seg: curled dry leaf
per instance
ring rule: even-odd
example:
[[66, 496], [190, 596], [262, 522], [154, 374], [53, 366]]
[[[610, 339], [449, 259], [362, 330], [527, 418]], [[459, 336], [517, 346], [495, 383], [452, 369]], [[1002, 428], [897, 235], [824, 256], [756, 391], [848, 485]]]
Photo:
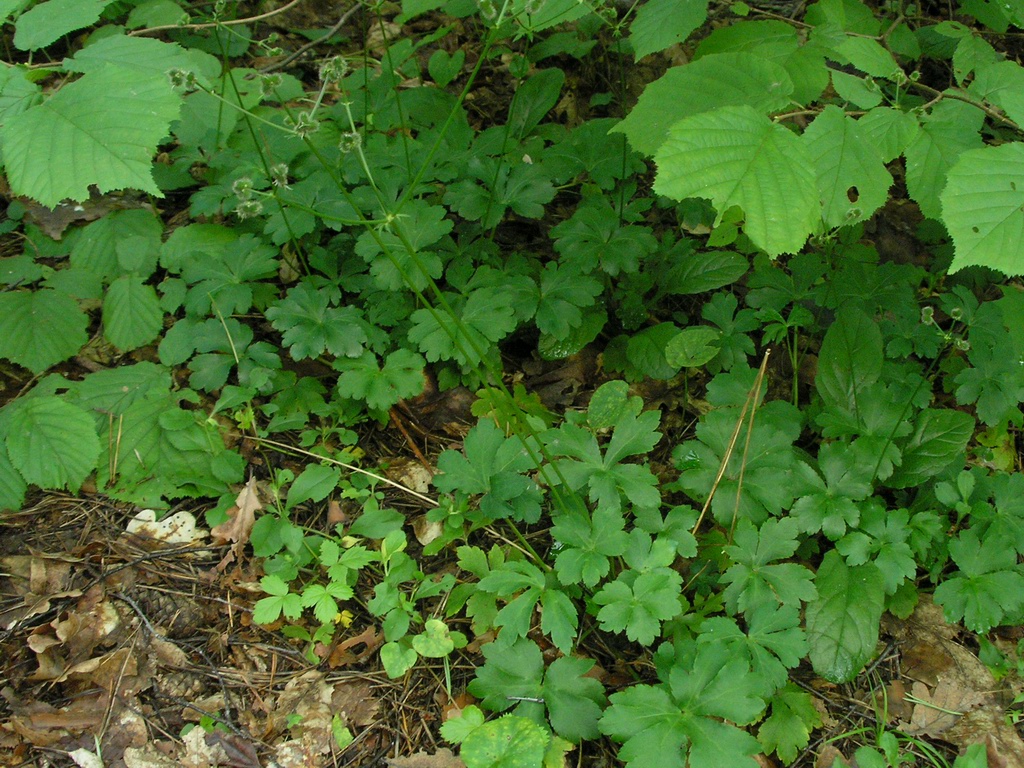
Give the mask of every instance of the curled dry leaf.
[[217, 566], [217, 571], [222, 571], [240, 555], [242, 549], [249, 539], [255, 520], [255, 513], [262, 508], [255, 478], [251, 475], [249, 480], [237, 497], [234, 506], [227, 510], [229, 519], [211, 530], [211, 535], [216, 542], [222, 543], [233, 542], [234, 545]]

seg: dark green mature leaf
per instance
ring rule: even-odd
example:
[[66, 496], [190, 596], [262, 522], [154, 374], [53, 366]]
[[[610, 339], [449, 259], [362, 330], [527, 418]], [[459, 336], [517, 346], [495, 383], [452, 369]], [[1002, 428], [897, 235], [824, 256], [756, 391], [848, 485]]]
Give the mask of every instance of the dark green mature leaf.
[[611, 706], [605, 711], [600, 723], [601, 731], [615, 740], [624, 743], [619, 755], [628, 768], [720, 768], [727, 765], [739, 768], [753, 768], [757, 763], [750, 758], [760, 750], [756, 740], [740, 729], [712, 718], [722, 718], [741, 725], [753, 722], [763, 710], [765, 704], [758, 695], [762, 680], [751, 674], [745, 660], [730, 657], [727, 648], [706, 644], [698, 649], [689, 669], [678, 662], [669, 670], [669, 686], [637, 685], [610, 697]]
[[598, 724], [605, 702], [603, 686], [598, 680], [586, 676], [594, 666], [594, 660], [574, 658], [565, 656], [555, 660], [546, 670], [542, 692], [552, 727], [561, 736], [573, 742], [597, 738], [600, 734]]
[[612, 277], [637, 272], [642, 260], [657, 249], [658, 242], [648, 227], [634, 225], [623, 225], [605, 198], [601, 197], [595, 202], [581, 205], [572, 216], [552, 229], [551, 233], [555, 240], [555, 247], [566, 263], [574, 265], [584, 274], [600, 269]]
[[981, 541], [973, 530], [967, 529], [949, 543], [950, 554], [960, 570], [954, 576], [943, 581], [935, 590], [935, 601], [942, 606], [947, 620], [956, 621], [963, 619], [965, 625], [973, 631], [984, 634], [1001, 623], [1004, 617], [1017, 611], [1024, 605], [1024, 578], [1017, 567], [1016, 551], [991, 535]]
[[359, 357], [368, 338], [362, 325], [362, 312], [354, 306], [331, 307], [329, 296], [306, 281], [290, 289], [286, 298], [268, 309], [266, 315], [276, 329], [283, 334], [282, 340], [290, 349], [291, 356], [296, 360], [317, 357], [326, 351], [338, 357]]
[[597, 279], [581, 272], [578, 268], [556, 262], [549, 262], [540, 276], [539, 293], [535, 321], [539, 330], [543, 333], [559, 339], [565, 339], [572, 330], [579, 327], [583, 322], [584, 316], [581, 310], [594, 305], [596, 298], [603, 291], [603, 287]]
[[337, 385], [338, 391], [342, 396], [365, 401], [371, 409], [384, 411], [402, 400], [419, 394], [424, 388], [424, 360], [420, 355], [408, 350], [397, 350], [387, 356], [382, 369], [378, 364], [378, 356], [366, 350], [359, 358], [337, 359], [333, 367], [340, 372]]
[[856, 308], [841, 310], [826, 333], [820, 350], [817, 375], [815, 382], [818, 391], [825, 403], [851, 409], [855, 414], [859, 413], [859, 400], [862, 390], [878, 381], [881, 374], [883, 361], [883, 347], [881, 333], [877, 325], [868, 315]]
[[409, 340], [418, 345], [420, 350], [429, 361], [454, 360], [465, 366], [476, 366], [487, 355], [493, 344], [508, 335], [517, 325], [515, 312], [511, 304], [511, 295], [497, 288], [481, 288], [473, 291], [466, 299], [455, 297], [451, 304], [454, 315], [448, 315], [446, 311], [419, 309], [411, 314], [413, 325], [409, 332]]
[[123, 276], [114, 281], [109, 287], [104, 298], [103, 311], [104, 334], [109, 341], [122, 351], [129, 351], [145, 345], [154, 340], [162, 329], [163, 315], [154, 289], [137, 277]]
[[525, 138], [541, 121], [544, 117], [556, 104], [566, 75], [560, 68], [551, 68], [539, 71], [519, 86], [516, 91], [515, 97], [510, 105], [507, 125], [513, 136], [519, 139]]
[[905, 488], [919, 485], [927, 479], [939, 474], [962, 456], [967, 444], [975, 429], [975, 421], [969, 414], [948, 409], [925, 409], [918, 414], [914, 421], [913, 430], [906, 440], [899, 442], [903, 457], [902, 462], [887, 481], [887, 485], [896, 488]]
[[800, 750], [808, 745], [811, 732], [822, 724], [821, 715], [815, 707], [812, 696], [799, 688], [794, 684], [789, 684], [774, 695], [770, 702], [771, 714], [761, 725], [758, 731], [758, 739], [767, 753], [774, 751], [785, 764], [790, 764], [795, 760]]
[[792, 505], [791, 514], [805, 533], [815, 533], [820, 530], [833, 541], [843, 535], [848, 527], [856, 526], [860, 518], [859, 502], [867, 498], [872, 491], [871, 480], [875, 464], [858, 455], [849, 445], [842, 443], [830, 443], [822, 446], [817, 461], [825, 481], [810, 473], [806, 473], [804, 477], [816, 490], [800, 498]]
[[817, 595], [813, 582], [814, 575], [810, 570], [796, 563], [771, 563], [792, 557], [799, 545], [797, 538], [799, 527], [794, 518], [767, 519], [758, 530], [748, 520], [741, 520], [737, 525], [733, 544], [725, 549], [735, 563], [722, 576], [721, 580], [729, 585], [722, 594], [731, 612], [744, 612], [765, 604], [797, 605], [813, 599]]
[[490, 420], [484, 420], [472, 429], [464, 441], [465, 455], [454, 451], [445, 451], [439, 457], [437, 463], [440, 474], [434, 478], [434, 485], [441, 491], [454, 493], [459, 492], [469, 495], [483, 495], [479, 503], [480, 511], [491, 520], [508, 517], [533, 523], [539, 518], [541, 491], [536, 482], [526, 474], [535, 468], [533, 461], [519, 437], [508, 437]]
[[17, 48], [24, 51], [44, 48], [70, 32], [89, 26], [98, 20], [105, 6], [109, 4], [109, 0], [45, 0], [21, 15], [16, 23], [15, 30], [14, 43]]
[[641, 573], [631, 570], [624, 571], [616, 580], [605, 585], [594, 597], [594, 602], [602, 607], [597, 615], [603, 629], [615, 632], [624, 632], [629, 639], [644, 645], [652, 644], [660, 631], [661, 622], [670, 620], [679, 614], [682, 608], [681, 597], [682, 577], [670, 568], [658, 567]]
[[437, 254], [427, 249], [451, 231], [454, 225], [443, 206], [431, 205], [421, 200], [414, 200], [403, 206], [401, 216], [391, 228], [381, 232], [365, 230], [357, 239], [355, 250], [370, 266], [370, 271], [380, 288], [395, 291], [403, 289], [424, 290], [431, 280], [441, 276], [441, 262]]
[[6, 449], [6, 442], [3, 430], [0, 426], [0, 444], [3, 448], [0, 452], [0, 512], [7, 511], [16, 511], [20, 509], [24, 500], [27, 484], [24, 479], [11, 462]]
[[852, 681], [874, 653], [879, 633], [879, 623], [884, 604], [885, 589], [882, 574], [875, 565], [869, 564], [853, 567], [848, 566], [836, 550], [826, 553], [816, 576], [815, 583], [819, 597], [806, 607], [806, 627], [812, 665], [817, 673], [834, 683]]
[[20, 473], [26, 482], [48, 489], [67, 488], [75, 492], [94, 469], [100, 452], [100, 446], [93, 417], [81, 408], [55, 396], [41, 396], [17, 401], [9, 406], [9, 416], [6, 420], [6, 450], [11, 463]]
[[591, 588], [610, 572], [610, 559], [624, 553], [629, 540], [623, 529], [625, 524], [621, 512], [607, 508], [598, 508], [591, 516], [578, 511], [559, 514], [551, 531], [551, 536], [565, 546], [558, 551], [555, 560], [555, 567], [560, 581], [564, 584], [582, 583]]
[[909, 524], [909, 513], [903, 509], [891, 511], [874, 502], [864, 507], [858, 531], [851, 532], [836, 543], [836, 548], [845, 558], [848, 565], [857, 566], [873, 561], [884, 577], [886, 593], [892, 595], [906, 579], [913, 578], [918, 568], [908, 541], [911, 535]]
[[0, 356], [25, 367], [37, 374], [77, 353], [88, 340], [86, 332], [88, 318], [71, 296], [48, 288], [43, 290], [0, 293]]
[[215, 248], [213, 252], [193, 251], [185, 256], [181, 265], [182, 278], [191, 285], [185, 303], [186, 313], [192, 316], [205, 316], [214, 311], [223, 316], [248, 312], [254, 304], [263, 307], [267, 300], [268, 286], [261, 286], [264, 297], [258, 301], [256, 297], [257, 289], [254, 282], [275, 276], [279, 267], [276, 249], [251, 236], [244, 236], [221, 248]]

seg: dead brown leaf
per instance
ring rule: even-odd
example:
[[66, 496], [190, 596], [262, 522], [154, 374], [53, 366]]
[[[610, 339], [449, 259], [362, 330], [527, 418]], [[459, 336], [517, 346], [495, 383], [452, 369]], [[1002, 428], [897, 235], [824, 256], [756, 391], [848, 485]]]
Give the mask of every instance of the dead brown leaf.
[[[341, 641], [331, 650], [328, 660], [328, 665], [333, 669], [361, 662], [376, 651], [383, 642], [383, 636], [377, 633], [373, 626], [368, 626], [364, 631], [357, 635]], [[359, 651], [351, 650], [360, 645], [366, 646]]]
[[943, 739], [956, 744], [966, 746], [983, 742], [986, 746], [989, 768], [1024, 768], [1024, 744], [1013, 726], [1007, 723], [1004, 710], [999, 706], [992, 705], [968, 713], [943, 735]]
[[921, 682], [914, 683], [911, 691], [914, 703], [911, 719], [909, 723], [901, 723], [899, 728], [909, 735], [923, 735], [938, 737], [954, 725], [960, 717], [983, 702], [984, 696], [980, 693], [959, 687], [949, 682], [941, 681], [931, 690]]
[[227, 510], [229, 520], [211, 529], [211, 535], [215, 541], [220, 543], [235, 542], [233, 547], [216, 566], [218, 571], [222, 571], [236, 559], [241, 554], [241, 550], [248, 541], [255, 521], [255, 513], [262, 508], [256, 483], [255, 476], [250, 476], [249, 480], [237, 497], [234, 506]]
[[386, 758], [386, 762], [389, 768], [465, 768], [464, 762], [445, 747], [433, 754], [429, 754], [422, 751], [410, 756], [394, 758]]

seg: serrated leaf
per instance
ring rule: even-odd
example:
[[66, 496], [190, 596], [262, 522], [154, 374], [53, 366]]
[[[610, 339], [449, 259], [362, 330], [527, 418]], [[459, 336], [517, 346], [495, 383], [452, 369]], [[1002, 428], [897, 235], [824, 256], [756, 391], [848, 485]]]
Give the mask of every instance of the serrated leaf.
[[885, 166], [878, 149], [861, 135], [858, 125], [839, 108], [829, 104], [814, 120], [802, 135], [815, 164], [818, 191], [823, 205], [822, 218], [828, 228], [835, 228], [864, 221], [872, 216], [886, 201], [893, 179]]
[[37, 50], [47, 46], [69, 33], [95, 23], [100, 17], [103, 10], [112, 0], [48, 0], [38, 4], [20, 16], [15, 25], [14, 45], [22, 51]]
[[538, 328], [541, 332], [558, 339], [565, 339], [572, 331], [583, 323], [584, 316], [581, 310], [593, 305], [597, 296], [601, 294], [603, 287], [597, 279], [581, 272], [576, 267], [556, 262], [549, 262], [540, 276], [539, 293], [535, 321]]
[[767, 753], [775, 752], [783, 763], [788, 765], [794, 761], [799, 753], [809, 742], [811, 731], [820, 726], [822, 722], [820, 714], [814, 706], [812, 696], [791, 683], [774, 695], [771, 701], [771, 714], [760, 726], [757, 737]]
[[[4, 161], [10, 185], [15, 193], [30, 197], [51, 208], [65, 199], [86, 200], [92, 184], [102, 193], [133, 187], [157, 196], [163, 196], [152, 177], [151, 166], [158, 142], [166, 136], [171, 122], [179, 115], [180, 101], [165, 76], [110, 65], [67, 85], [41, 104], [12, 117], [0, 129]], [[48, 152], [35, 151], [41, 144], [50, 147]]]
[[384, 411], [402, 400], [420, 394], [424, 387], [424, 361], [421, 356], [409, 350], [400, 349], [388, 355], [382, 368], [378, 366], [377, 357], [374, 353], [367, 351], [357, 358], [340, 359], [334, 362], [334, 368], [340, 372], [337, 385], [338, 391], [341, 396], [365, 401], [369, 408]]
[[361, 354], [367, 339], [362, 323], [362, 312], [354, 306], [331, 307], [329, 295], [304, 281], [289, 291], [287, 298], [267, 309], [266, 315], [276, 329], [283, 333], [282, 341], [289, 347], [291, 356], [296, 360], [316, 357], [327, 351], [336, 356], [356, 357]]
[[726, 106], [748, 105], [759, 112], [772, 112], [787, 106], [794, 85], [784, 68], [752, 53], [738, 52], [709, 55], [683, 66], [672, 68], [663, 76], [646, 87], [637, 104], [625, 119], [612, 130], [625, 133], [632, 147], [643, 154], [653, 155], [667, 138], [670, 128], [681, 119]]
[[971, 150], [962, 154], [949, 172], [947, 184], [941, 195], [942, 213], [955, 247], [955, 254], [950, 270], [955, 271], [974, 264], [996, 269], [1008, 275], [1024, 274], [1024, 182], [1021, 175], [1024, 170], [1024, 144], [1008, 143], [1000, 146]]
[[655, 156], [658, 172], [654, 187], [657, 192], [676, 199], [696, 197], [710, 200], [718, 212], [717, 225], [726, 211], [737, 205], [745, 215], [744, 231], [753, 243], [772, 256], [799, 251], [814, 229], [819, 217], [820, 205], [810, 156], [804, 143], [795, 134], [749, 107], [726, 107], [684, 119], [674, 125]]
[[824, 402], [852, 410], [855, 414], [859, 412], [861, 393], [880, 378], [883, 361], [883, 347], [881, 333], [877, 324], [860, 309], [851, 308], [840, 312], [826, 333], [822, 342], [815, 385]]
[[100, 448], [93, 417], [84, 410], [57, 397], [46, 396], [17, 401], [12, 406], [7, 424], [6, 445], [8, 455], [12, 464], [27, 482], [47, 489], [68, 488], [75, 492], [95, 468]]
[[772, 563], [792, 557], [798, 545], [797, 536], [799, 529], [795, 520], [787, 518], [782, 520], [768, 519], [757, 529], [746, 520], [741, 520], [737, 527], [733, 544], [725, 549], [735, 563], [720, 578], [729, 585], [722, 595], [731, 610], [745, 612], [760, 605], [775, 603], [782, 605], [811, 601], [817, 595], [813, 582], [813, 574], [806, 568], [795, 563]]
[[969, 93], [987, 100], [1004, 111], [1008, 117], [1019, 125], [1024, 125], [1024, 68], [1015, 62], [1003, 60], [978, 68], [968, 89]]
[[460, 755], [468, 768], [536, 768], [542, 764], [550, 737], [539, 725], [523, 717], [508, 715], [484, 724], [473, 730], [462, 743]]
[[600, 734], [598, 724], [605, 699], [603, 687], [599, 681], [586, 675], [595, 666], [592, 660], [564, 656], [551, 663], [545, 674], [542, 693], [552, 727], [558, 734], [574, 743], [587, 739], [596, 739]]
[[704, 22], [707, 16], [707, 0], [652, 0], [639, 8], [630, 27], [630, 41], [633, 47], [634, 57], [637, 61], [652, 53], [658, 52], [683, 41]]
[[979, 132], [986, 116], [981, 109], [965, 103], [945, 99], [920, 121], [920, 129], [905, 151], [907, 188], [911, 196], [919, 205], [922, 213], [928, 218], [948, 220], [950, 212], [956, 214], [953, 209], [945, 213], [939, 197], [947, 185], [948, 175], [964, 152], [984, 145]]
[[0, 512], [7, 511], [16, 511], [20, 509], [23, 502], [27, 488], [27, 483], [11, 462], [7, 453], [5, 436], [2, 427], [0, 427]]
[[981, 541], [973, 530], [967, 529], [949, 543], [950, 555], [960, 570], [952, 577], [945, 579], [935, 590], [935, 601], [942, 606], [948, 621], [963, 620], [966, 627], [981, 634], [1000, 624], [1007, 614], [1013, 615], [1024, 603], [1024, 578], [1017, 569], [1017, 558], [1015, 550], [990, 536]]
[[123, 276], [114, 281], [109, 287], [104, 297], [102, 317], [104, 326], [104, 336], [121, 351], [129, 351], [145, 345], [155, 339], [162, 329], [163, 314], [153, 287], [144, 283], [139, 277]]
[[67, 294], [50, 289], [0, 293], [0, 356], [25, 367], [37, 374], [77, 353], [88, 340], [86, 330], [89, 321], [76, 302]]
[[920, 485], [927, 479], [939, 474], [962, 455], [976, 427], [975, 420], [969, 414], [949, 409], [925, 409], [918, 414], [914, 420], [913, 432], [908, 436], [905, 442], [901, 441], [902, 462], [885, 483], [894, 488], [906, 488]]
[[606, 508], [599, 508], [590, 517], [577, 511], [558, 515], [551, 532], [554, 538], [565, 545], [556, 555], [555, 566], [560, 581], [565, 585], [581, 582], [589, 587], [595, 586], [610, 570], [610, 558], [623, 555], [629, 540], [623, 529], [625, 524], [621, 512]]
[[669, 341], [665, 351], [665, 357], [668, 364], [677, 367], [686, 367], [691, 368], [703, 366], [720, 352], [721, 332], [707, 326], [692, 326], [684, 329]]
[[594, 603], [602, 606], [597, 616], [603, 630], [615, 632], [624, 632], [629, 639], [644, 645], [653, 643], [660, 630], [661, 623], [677, 616], [681, 610], [680, 600], [682, 580], [678, 573], [668, 568], [657, 568], [637, 574], [629, 571], [623, 573], [635, 578], [625, 578], [622, 574], [616, 581], [606, 584], [594, 597]]
[[918, 122], [912, 114], [890, 107], [876, 107], [857, 120], [861, 135], [876, 148], [884, 162], [890, 162], [901, 154], [915, 137], [919, 128]]
[[807, 606], [806, 615], [807, 637], [810, 649], [809, 656], [815, 671], [827, 680], [838, 683], [852, 681], [874, 653], [879, 633], [879, 623], [884, 604], [885, 591], [882, 575], [873, 564], [849, 567], [836, 550], [826, 553], [815, 579], [818, 598]]

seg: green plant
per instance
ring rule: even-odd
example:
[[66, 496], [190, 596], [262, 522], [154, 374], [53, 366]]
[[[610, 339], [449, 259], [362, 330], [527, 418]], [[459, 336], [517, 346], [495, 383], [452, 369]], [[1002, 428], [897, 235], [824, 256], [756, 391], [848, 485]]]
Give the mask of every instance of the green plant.
[[[847, 0], [815, 1], [799, 23], [765, 15], [705, 29], [707, 4], [654, 0], [627, 9], [570, 0], [402, 4], [404, 21], [438, 11], [462, 16], [479, 35], [473, 55], [439, 46], [451, 31], [386, 39], [382, 49], [323, 60], [307, 79], [249, 68], [251, 52], [273, 47], [216, 2], [208, 19], [182, 3], [1, 3], [17, 57], [0, 74], [0, 151], [14, 200], [8, 213], [26, 248], [0, 267], [0, 355], [33, 383], [0, 409], [0, 508], [18, 508], [30, 486], [77, 491], [90, 478], [111, 497], [164, 509], [179, 498], [215, 498], [208, 522], [222, 525], [256, 447], [298, 452], [302, 463], [262, 462], [267, 506], [243, 537], [264, 569], [252, 618], [303, 643], [310, 661], [355, 614], [382, 630], [381, 666], [397, 679], [436, 659], [452, 689], [451, 657], [485, 637], [471, 692], [496, 719], [471, 706], [441, 729], [469, 766], [554, 765], [575, 744], [608, 736], [627, 765], [750, 765], [762, 751], [792, 763], [821, 722], [810, 696], [787, 681], [802, 660], [832, 683], [853, 681], [875, 655], [882, 612], [909, 616], [922, 589], [978, 636], [1021, 617], [1022, 494], [1012, 446], [1024, 396], [1024, 306], [1016, 282], [989, 289], [996, 273], [1020, 274], [1021, 69], [986, 40], [1024, 22], [1014, 7], [967, 2], [948, 20]], [[463, 444], [439, 451], [426, 520], [437, 535], [419, 550], [366, 462], [366, 435], [375, 423], [401, 423], [408, 404], [432, 386], [478, 392]], [[551, 362], [599, 352], [602, 375], [583, 408], [551, 406], [518, 375], [527, 356]], [[879, 231], [898, 176], [924, 219], [914, 236], [934, 253], [921, 266], [886, 248]], [[60, 240], [49, 236], [29, 203], [88, 202], [91, 190], [140, 190]], [[669, 68], [621, 119], [626, 66], [682, 42], [689, 63]], [[560, 120], [577, 58], [620, 70], [620, 83], [592, 96], [583, 117]], [[592, 675], [603, 645], [636, 662], [636, 683], [611, 692]], [[856, 754], [862, 765], [905, 763], [905, 744], [884, 731]], [[485, 78], [513, 95], [481, 125], [470, 101]], [[333, 499], [348, 502], [352, 514], [340, 528], [311, 524], [305, 513]], [[166, 41], [144, 36], [147, 27], [178, 23], [183, 15], [214, 25], [169, 30]], [[189, 221], [171, 230], [153, 208], [161, 197]], [[93, 372], [72, 368], [103, 341], [112, 347]], [[976, 748], [962, 764], [983, 764]]]

